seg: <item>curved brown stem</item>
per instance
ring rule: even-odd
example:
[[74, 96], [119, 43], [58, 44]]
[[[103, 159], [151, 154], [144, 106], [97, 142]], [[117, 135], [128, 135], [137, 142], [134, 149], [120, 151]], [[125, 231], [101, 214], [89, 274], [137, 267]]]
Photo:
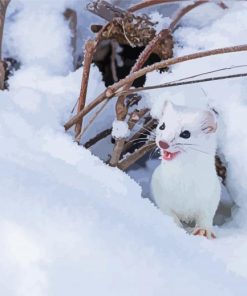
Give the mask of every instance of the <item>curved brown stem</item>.
[[236, 74], [221, 76], [211, 77], [203, 79], [192, 80], [188, 80], [179, 82], [170, 82], [158, 85], [156, 85], [145, 87], [141, 87], [136, 89], [132, 89], [125, 92], [123, 94], [127, 95], [129, 94], [138, 92], [143, 91], [157, 89], [162, 88], [166, 88], [178, 86], [193, 84], [207, 82], [215, 81], [220, 80], [231, 79], [245, 77], [247, 76], [247, 73], [238, 73], [240, 74]]
[[[199, 0], [194, 3], [187, 6], [186, 6], [179, 11], [172, 22], [171, 23], [169, 27], [171, 31], [173, 31], [177, 28], [176, 27], [184, 15], [186, 14], [195, 8], [203, 4], [209, 3], [212, 1], [208, 0]], [[216, 4], [223, 9], [229, 8], [223, 3], [225, 2], [222, 1], [217, 2], [219, 3], [214, 3]]]
[[[93, 40], [89, 40], [85, 42], [85, 47], [84, 54], [85, 52], [84, 59], [83, 72], [81, 86], [77, 110], [78, 114], [85, 106], [86, 97], [87, 91], [88, 83], [90, 72], [90, 67], [92, 62], [93, 56], [97, 43]], [[75, 132], [75, 137], [77, 141], [81, 140], [77, 138], [80, 137], [82, 126], [82, 118], [76, 123]]]
[[171, 31], [174, 31], [176, 27], [184, 15], [186, 14], [195, 8], [203, 4], [208, 3], [208, 1], [198, 1], [192, 4], [190, 4], [181, 9], [175, 17], [173, 21], [171, 23], [169, 27]]
[[102, 93], [93, 101], [80, 112], [69, 120], [64, 126], [67, 131], [70, 128], [79, 120], [100, 103], [106, 99], [112, 98], [116, 92], [118, 90], [126, 84], [128, 84], [132, 82], [136, 79], [146, 74], [159, 69], [164, 68], [168, 66], [195, 59], [197, 59], [209, 56], [243, 51], [247, 51], [247, 44], [243, 44], [245, 45], [240, 45], [236, 46], [221, 48], [205, 51], [199, 52], [178, 57], [159, 62], [141, 69], [129, 75], [123, 79], [109, 87]]
[[110, 98], [111, 97], [115, 94], [118, 89], [144, 75], [153, 71], [173, 65], [191, 60], [197, 59], [209, 56], [223, 54], [236, 52], [247, 51], [247, 44], [242, 44], [244, 45], [233, 46], [221, 48], [210, 50], [198, 52], [178, 57], [159, 62], [156, 63], [141, 69], [129, 75], [123, 79], [109, 87], [106, 91], [106, 96]]
[[135, 4], [128, 9], [129, 12], [135, 12], [142, 9], [147, 8], [151, 6], [163, 4], [178, 3], [182, 1], [176, 0], [145, 0], [147, 1], [142, 1], [136, 4]]
[[[142, 68], [145, 63], [148, 59], [151, 54], [154, 50], [160, 40], [163, 40], [166, 36], [170, 34], [170, 32], [168, 29], [164, 29], [152, 39], [142, 52], [138, 58], [135, 64], [132, 68], [130, 74], [135, 72]], [[125, 104], [125, 95], [120, 95], [118, 98], [116, 105], [116, 115], [118, 120], [122, 120], [123, 121], [126, 117], [128, 110], [127, 106]], [[116, 166], [119, 160], [125, 144], [125, 141], [122, 141], [122, 139], [116, 139], [116, 144], [113, 150], [112, 156], [110, 162], [109, 162], [111, 166]], [[132, 81], [124, 86], [124, 90], [128, 90], [132, 84], [133, 81]]]

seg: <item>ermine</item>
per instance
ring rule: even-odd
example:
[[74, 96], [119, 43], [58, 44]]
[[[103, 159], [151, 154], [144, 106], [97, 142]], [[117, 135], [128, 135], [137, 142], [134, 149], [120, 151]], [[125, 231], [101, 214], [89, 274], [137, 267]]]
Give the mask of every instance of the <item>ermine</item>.
[[195, 228], [192, 234], [204, 236], [211, 239], [216, 237], [212, 231], [213, 219], [219, 203], [221, 190], [220, 182], [215, 169], [216, 139], [217, 122], [215, 115], [212, 111], [195, 109], [175, 105], [167, 101], [164, 106], [156, 131], [156, 143], [160, 150], [162, 159], [160, 164], [153, 173], [151, 183], [152, 191], [154, 199], [158, 207], [166, 214], [172, 217], [180, 226], [182, 222], [190, 222], [195, 221]]

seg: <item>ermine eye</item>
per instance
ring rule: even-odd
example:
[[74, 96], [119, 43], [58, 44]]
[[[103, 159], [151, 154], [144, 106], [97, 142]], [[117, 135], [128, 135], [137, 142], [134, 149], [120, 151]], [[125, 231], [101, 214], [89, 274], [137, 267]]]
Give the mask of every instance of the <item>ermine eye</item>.
[[160, 130], [164, 130], [165, 128], [165, 123], [163, 123], [159, 128]]
[[181, 132], [180, 137], [185, 138], [183, 139], [187, 139], [190, 138], [191, 134], [188, 130], [184, 130], [186, 131]]

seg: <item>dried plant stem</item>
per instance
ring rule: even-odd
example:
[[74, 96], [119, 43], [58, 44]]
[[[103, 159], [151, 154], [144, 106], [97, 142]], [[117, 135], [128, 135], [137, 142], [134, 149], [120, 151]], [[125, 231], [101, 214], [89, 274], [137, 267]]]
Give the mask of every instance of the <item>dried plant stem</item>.
[[118, 89], [142, 76], [153, 71], [163, 68], [176, 64], [184, 62], [209, 56], [223, 54], [236, 52], [247, 51], [247, 44], [243, 44], [243, 45], [234, 46], [221, 48], [210, 50], [198, 52], [178, 57], [159, 62], [156, 63], [141, 69], [129, 75], [123, 79], [109, 87], [106, 91], [106, 95], [107, 97], [111, 97], [115, 94]]
[[[85, 104], [87, 91], [88, 83], [90, 72], [90, 67], [92, 62], [93, 56], [96, 46], [96, 42], [93, 40], [87, 40], [85, 44], [85, 51], [83, 70], [83, 71], [80, 94], [79, 98], [77, 111], [78, 113], [84, 108]], [[75, 137], [77, 142], [79, 142], [82, 128], [82, 117], [77, 123], [75, 129]]]
[[[219, 76], [211, 77], [203, 79], [191, 80], [179, 82], [170, 82], [158, 85], [155, 85], [147, 87], [142, 87], [135, 89], [131, 89], [123, 93], [125, 95], [142, 91], [151, 90], [155, 89], [172, 87], [186, 85], [199, 83], [215, 81], [220, 80], [231, 79], [245, 77], [247, 76], [247, 73], [239, 73], [237, 74], [227, 75], [223, 76]], [[122, 92], [120, 93], [121, 95], [122, 93]]]
[[116, 67], [116, 49], [117, 45], [116, 41], [112, 40], [111, 43], [111, 67], [112, 75], [114, 82], [117, 82], [118, 80], [117, 72]]
[[[184, 15], [186, 14], [193, 9], [202, 4], [211, 2], [216, 4], [222, 8], [223, 9], [227, 9], [228, 7], [223, 1], [219, 1], [216, 3], [212, 1], [208, 0], [200, 0], [196, 2], [185, 7], [181, 9], [175, 18], [173, 22], [173, 23], [172, 27], [176, 28], [175, 27]], [[174, 0], [145, 0], [147, 1], [142, 1], [132, 6], [128, 9], [128, 11], [133, 13], [133, 12], [146, 8], [156, 5], [167, 4], [176, 3], [180, 4], [181, 2], [182, 1]]]
[[135, 4], [128, 9], [129, 12], [135, 12], [142, 9], [147, 8], [151, 6], [163, 4], [177, 3], [181, 3], [181, 1], [177, 0], [145, 0], [147, 1], [142, 1], [136, 4]]
[[247, 51], [247, 44], [236, 46], [215, 49], [213, 50], [203, 51], [174, 58], [159, 62], [141, 69], [129, 75], [123, 79], [109, 87], [87, 106], [81, 111], [76, 115], [69, 120], [64, 126], [66, 131], [70, 128], [79, 120], [99, 104], [106, 99], [112, 98], [119, 89], [125, 85], [131, 83], [136, 79], [146, 74], [159, 69], [164, 68], [168, 66], [192, 60], [214, 55], [229, 53], [244, 51]]
[[96, 135], [96, 136], [91, 139], [84, 144], [83, 146], [88, 149], [89, 148], [95, 144], [99, 141], [110, 135], [112, 131], [112, 128], [111, 128], [104, 130]]
[[0, 0], [0, 90], [3, 90], [4, 88], [5, 70], [4, 65], [2, 59], [2, 50], [3, 34], [5, 18], [6, 11], [9, 3], [10, 3], [10, 0]]
[[121, 154], [123, 150], [124, 145], [126, 140], [125, 138], [121, 138], [116, 140], [116, 143], [113, 150], [109, 163], [110, 166], [116, 166], [120, 158]]
[[124, 152], [128, 151], [131, 147], [132, 146], [134, 141], [140, 138], [144, 134], [148, 131], [152, 132], [151, 131], [155, 126], [157, 121], [154, 119], [150, 119], [144, 126], [129, 139], [125, 145], [123, 151], [124, 149]]
[[122, 170], [126, 170], [139, 159], [145, 155], [146, 153], [150, 151], [156, 147], [156, 145], [154, 141], [150, 141], [138, 149], [130, 155], [125, 159], [119, 162], [118, 164], [118, 168]]
[[108, 100], [106, 101], [102, 104], [102, 105], [95, 113], [89, 121], [87, 125], [86, 124], [85, 128], [82, 128], [80, 133], [76, 139], [76, 143], [77, 141], [79, 144], [82, 135], [83, 135], [92, 124], [100, 113], [101, 113], [108, 103], [110, 101]]
[[[125, 138], [121, 138], [116, 140], [116, 143], [114, 147], [112, 155], [110, 159], [109, 164], [112, 166], [116, 166], [120, 158], [123, 151], [126, 140]], [[143, 108], [145, 109], [137, 110], [133, 111], [130, 116], [128, 122], [129, 131], [130, 130], [132, 130], [135, 125], [149, 110], [148, 108]]]
[[[165, 29], [164, 29], [149, 42], [149, 43], [142, 52], [138, 58], [135, 64], [132, 68], [130, 74], [131, 74], [141, 69], [155, 48], [158, 42], [164, 38], [168, 33], [169, 35], [169, 30]], [[120, 158], [122, 152], [124, 148], [125, 141], [122, 141], [122, 139], [116, 139], [116, 144], [113, 150], [111, 159], [110, 160], [109, 164], [112, 166], [116, 166]], [[117, 119], [123, 121], [126, 117], [128, 110], [127, 106], [125, 104], [125, 95], [120, 95], [118, 98], [116, 105], [116, 115]], [[133, 81], [132, 81], [124, 86], [124, 90], [128, 90], [130, 87]]]
[[138, 121], [146, 115], [150, 110], [149, 108], [144, 108], [140, 110], [136, 110], [132, 112], [129, 118], [128, 123], [129, 129], [132, 130]]
[[[195, 8], [203, 4], [209, 3], [213, 1], [205, 0], [199, 0], [182, 8], [177, 14], [174, 19], [171, 23], [169, 27], [171, 31], [173, 31], [177, 28], [176, 27], [184, 15], [186, 14]], [[229, 8], [221, 1], [215, 4], [219, 5], [222, 9], [224, 9]], [[214, 1], [213, 3], [215, 3]]]
[[95, 100], [90, 103], [83, 109], [69, 120], [64, 126], [65, 130], [67, 130], [69, 129], [88, 113], [102, 102], [106, 100], [107, 99], [106, 95], [106, 91], [105, 91], [99, 95]]
[[[138, 58], [136, 62], [132, 68], [130, 72], [130, 75], [135, 72], [141, 69], [153, 51], [159, 40], [163, 39], [169, 33], [167, 29], [163, 29], [158, 35], [154, 37], [152, 41], [147, 45]], [[118, 120], [122, 120], [126, 117], [127, 111], [127, 109], [124, 103], [125, 97], [126, 96], [119, 96], [116, 106], [116, 112], [117, 118]], [[132, 84], [133, 81], [130, 81], [129, 83], [124, 86], [124, 90], [128, 90]]]

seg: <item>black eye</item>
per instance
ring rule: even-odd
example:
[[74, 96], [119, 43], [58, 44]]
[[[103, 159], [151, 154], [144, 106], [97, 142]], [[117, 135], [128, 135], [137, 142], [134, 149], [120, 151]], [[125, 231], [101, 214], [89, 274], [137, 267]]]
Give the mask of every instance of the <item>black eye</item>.
[[165, 123], [163, 123], [159, 128], [160, 130], [164, 130], [165, 128]]
[[186, 131], [181, 132], [180, 137], [185, 138], [183, 139], [187, 139], [190, 138], [191, 134], [188, 130], [184, 130]]

